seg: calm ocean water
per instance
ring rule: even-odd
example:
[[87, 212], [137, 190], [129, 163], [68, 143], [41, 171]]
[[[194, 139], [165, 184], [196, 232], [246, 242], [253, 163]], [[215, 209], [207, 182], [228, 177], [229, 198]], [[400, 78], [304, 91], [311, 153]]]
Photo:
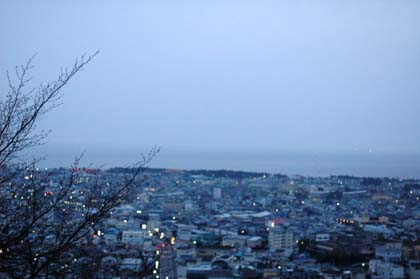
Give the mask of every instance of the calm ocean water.
[[[272, 173], [279, 173], [291, 175], [295, 174], [311, 176], [325, 176], [342, 174], [360, 176], [415, 178], [420, 178], [420, 154], [392, 154], [361, 152], [344, 152], [340, 153], [314, 152], [276, 152], [248, 150], [240, 151], [218, 150], [198, 150], [162, 148], [160, 152], [151, 163], [152, 167], [183, 169], [224, 169], [254, 171], [262, 171]], [[107, 167], [120, 166], [128, 166], [139, 158], [139, 154], [148, 150], [147, 148], [137, 150], [125, 148], [101, 148], [90, 146], [74, 146], [65, 148], [44, 146], [37, 149], [27, 156], [35, 156], [46, 155], [45, 159], [40, 163], [40, 167], [47, 167], [70, 166], [75, 156], [85, 151], [84, 158], [81, 164], [86, 165]]]

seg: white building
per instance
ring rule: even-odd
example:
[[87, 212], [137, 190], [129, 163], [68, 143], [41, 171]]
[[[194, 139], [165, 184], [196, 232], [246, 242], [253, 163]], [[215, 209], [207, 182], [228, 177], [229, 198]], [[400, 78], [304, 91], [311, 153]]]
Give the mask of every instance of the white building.
[[270, 250], [276, 250], [293, 248], [295, 244], [293, 231], [289, 231], [282, 227], [277, 227], [269, 230], [269, 244]]

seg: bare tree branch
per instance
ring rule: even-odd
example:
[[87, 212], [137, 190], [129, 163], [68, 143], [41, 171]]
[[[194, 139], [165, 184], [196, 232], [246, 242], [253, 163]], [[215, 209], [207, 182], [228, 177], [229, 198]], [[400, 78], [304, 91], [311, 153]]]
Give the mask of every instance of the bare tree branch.
[[81, 71], [99, 52], [77, 59], [70, 69], [62, 69], [56, 80], [28, 90], [32, 78], [28, 75], [33, 66], [33, 56], [22, 66], [15, 69], [16, 84], [13, 83], [13, 78], [7, 72], [8, 92], [0, 102], [0, 272], [12, 278], [64, 278], [70, 271], [74, 263], [72, 255], [76, 253], [81, 244], [91, 239], [92, 233], [101, 221], [110, 214], [111, 210], [126, 200], [143, 180], [139, 178], [154, 156], [160, 151], [155, 147], [148, 153], [140, 156], [140, 161], [133, 165], [132, 172], [110, 183], [106, 179], [106, 173], [99, 171], [89, 177], [90, 181], [81, 183], [82, 177], [78, 170], [82, 156], [76, 158], [70, 169], [46, 171], [39, 171], [36, 166], [37, 162], [17, 163], [22, 151], [42, 143], [49, 132], [36, 132], [36, 125], [41, 117], [57, 106], [62, 96], [61, 91], [76, 74]]

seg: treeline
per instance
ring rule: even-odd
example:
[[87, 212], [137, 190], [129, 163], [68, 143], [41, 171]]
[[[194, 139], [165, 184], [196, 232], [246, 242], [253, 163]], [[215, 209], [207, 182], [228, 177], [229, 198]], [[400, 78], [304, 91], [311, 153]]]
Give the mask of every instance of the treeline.
[[225, 178], [242, 179], [264, 177], [268, 177], [270, 174], [262, 172], [248, 172], [242, 171], [222, 170], [189, 170], [184, 172], [193, 175], [201, 175], [209, 177], [220, 178]]
[[[182, 173], [188, 175], [200, 175], [215, 178], [222, 178], [243, 179], [247, 179], [267, 177], [271, 176], [271, 174], [264, 172], [251, 172], [245, 171], [223, 170], [225, 169], [219, 170], [208, 170], [200, 169], [198, 170], [178, 170]], [[107, 170], [107, 172], [112, 173], [131, 173], [135, 170], [132, 168], [119, 167], [115, 167]], [[160, 168], [144, 168], [145, 172], [150, 173], [161, 173], [168, 172], [168, 169]], [[279, 174], [272, 175], [277, 178], [287, 178], [287, 175]]]

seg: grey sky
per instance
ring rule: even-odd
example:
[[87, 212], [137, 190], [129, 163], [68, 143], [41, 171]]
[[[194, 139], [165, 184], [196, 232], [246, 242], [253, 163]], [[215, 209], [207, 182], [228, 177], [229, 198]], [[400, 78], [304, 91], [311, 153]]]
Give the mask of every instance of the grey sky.
[[[278, 0], [268, 1], [179, 1], [13, 1], [0, 2], [0, 72], [4, 72], [37, 52], [35, 75], [38, 81], [53, 79], [61, 65], [70, 65], [76, 56], [102, 49], [100, 56], [65, 89], [64, 104], [46, 117], [41, 126], [53, 129], [49, 142], [57, 146], [68, 144], [135, 147], [155, 145], [201, 149], [305, 150], [352, 151], [420, 152], [420, 1], [364, 1], [282, 1]], [[1, 78], [0, 84], [5, 90], [5, 79]]]

